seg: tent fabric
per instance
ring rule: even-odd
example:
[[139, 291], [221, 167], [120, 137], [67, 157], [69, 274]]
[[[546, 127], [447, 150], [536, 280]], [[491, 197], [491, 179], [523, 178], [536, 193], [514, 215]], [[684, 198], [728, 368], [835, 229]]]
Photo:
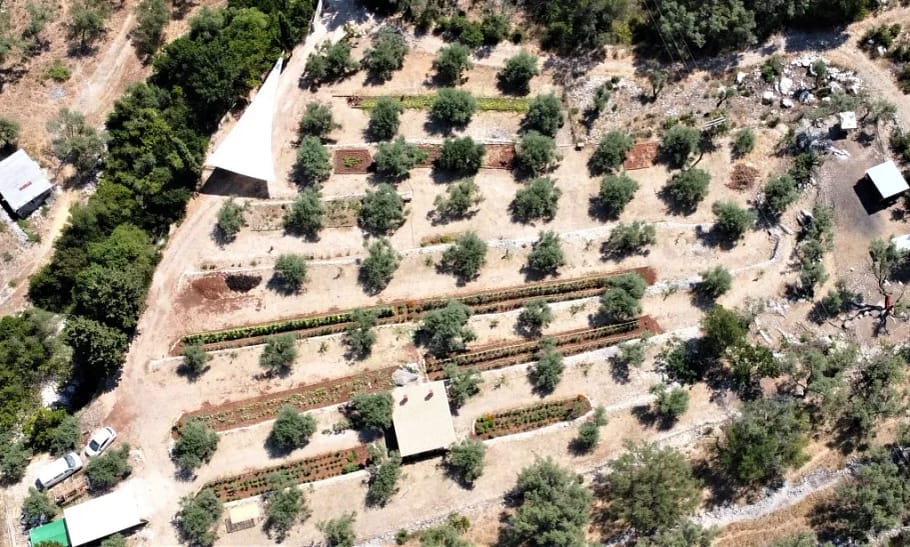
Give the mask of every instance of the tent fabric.
[[70, 543], [68, 537], [64, 519], [58, 519], [44, 525], [34, 528], [29, 531], [29, 543], [33, 546], [40, 544], [42, 542], [54, 542], [58, 543], [64, 547], [70, 547]]
[[217, 147], [207, 162], [209, 166], [218, 168], [252, 178], [269, 182], [274, 181], [276, 177], [273, 162], [272, 139], [272, 127], [282, 62], [280, 57], [256, 95], [234, 127]]
[[116, 492], [102, 496], [69, 508], [64, 509], [64, 519], [72, 547], [78, 547], [134, 527], [147, 522], [140, 513], [140, 509], [132, 488], [128, 484]]

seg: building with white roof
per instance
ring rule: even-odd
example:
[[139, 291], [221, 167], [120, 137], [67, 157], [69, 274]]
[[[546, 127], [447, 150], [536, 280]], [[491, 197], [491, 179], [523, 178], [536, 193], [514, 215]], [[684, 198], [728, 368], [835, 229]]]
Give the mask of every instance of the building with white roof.
[[13, 213], [20, 217], [25, 217], [35, 210], [49, 197], [53, 187], [38, 163], [31, 159], [24, 150], [20, 149], [0, 162], [0, 198]]
[[400, 455], [405, 457], [448, 448], [456, 440], [453, 422], [444, 382], [443, 381], [412, 384], [395, 388], [392, 393], [393, 397], [393, 406], [392, 419]]
[[140, 506], [132, 483], [127, 483], [115, 492], [64, 509], [64, 518], [71, 546], [76, 547], [94, 542], [114, 534], [135, 528], [146, 523], [146, 516]]
[[899, 169], [893, 160], [890, 160], [868, 169], [866, 174], [880, 195], [882, 200], [888, 200], [897, 196], [910, 188]]

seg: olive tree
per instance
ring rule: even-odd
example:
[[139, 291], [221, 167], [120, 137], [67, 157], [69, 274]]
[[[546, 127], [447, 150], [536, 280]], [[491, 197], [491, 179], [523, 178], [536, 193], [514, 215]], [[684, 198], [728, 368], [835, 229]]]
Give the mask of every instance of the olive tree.
[[607, 323], [615, 323], [629, 320], [641, 312], [640, 300], [644, 295], [647, 285], [644, 279], [640, 274], [634, 272], [613, 276], [607, 280], [607, 287], [600, 300], [599, 315], [602, 322]]
[[328, 547], [353, 547], [356, 541], [356, 535], [353, 529], [353, 525], [356, 518], [356, 512], [351, 512], [334, 519], [320, 522], [317, 526], [324, 536]]
[[535, 390], [543, 394], [548, 394], [553, 392], [561, 380], [561, 376], [565, 367], [562, 354], [557, 350], [553, 341], [545, 339], [541, 342], [540, 347], [535, 356], [536, 363], [529, 370], [529, 379]]
[[48, 121], [47, 128], [52, 137], [51, 149], [55, 157], [62, 163], [72, 165], [78, 176], [84, 176], [93, 171], [98, 164], [105, 150], [106, 136], [88, 124], [83, 114], [63, 107], [55, 117]]
[[362, 228], [371, 234], [386, 234], [395, 230], [404, 223], [404, 202], [394, 187], [386, 183], [379, 185], [375, 191], [368, 191], [362, 200], [359, 216], [359, 221]]
[[550, 137], [555, 137], [557, 132], [565, 123], [565, 117], [563, 113], [561, 103], [555, 95], [551, 94], [539, 95], [533, 99], [522, 123], [522, 126], [525, 131], [534, 131]]
[[368, 482], [368, 487], [366, 499], [368, 505], [382, 507], [386, 505], [398, 490], [397, 483], [401, 475], [401, 458], [397, 452], [391, 452], [387, 457], [381, 458], [374, 458], [374, 462], [370, 467], [370, 478]]
[[374, 159], [375, 173], [393, 180], [400, 180], [406, 178], [412, 168], [427, 159], [427, 152], [413, 144], [407, 143], [403, 137], [398, 137], [395, 141], [388, 143], [380, 143], [378, 151]]
[[371, 47], [366, 50], [360, 65], [369, 72], [370, 77], [381, 82], [391, 79], [393, 72], [402, 68], [404, 60], [408, 47], [404, 37], [399, 31], [389, 26], [384, 26], [374, 34], [371, 40]]
[[510, 209], [514, 217], [521, 222], [525, 223], [537, 220], [549, 221], [554, 218], [558, 208], [558, 202], [562, 192], [559, 188], [555, 186], [555, 181], [549, 177], [542, 177], [533, 180], [524, 187], [518, 190], [513, 201], [510, 205]]
[[132, 471], [129, 459], [130, 448], [129, 444], [124, 444], [116, 449], [110, 449], [103, 454], [90, 460], [85, 470], [92, 490], [97, 491], [106, 491], [127, 477]]
[[674, 208], [686, 214], [694, 212], [700, 202], [707, 196], [711, 175], [702, 169], [692, 168], [674, 174], [663, 190], [665, 196]]
[[306, 105], [304, 113], [300, 120], [298, 132], [302, 137], [313, 137], [324, 139], [335, 129], [342, 127], [334, 121], [330, 105], [321, 104], [316, 102], [311, 102]]
[[671, 167], [679, 168], [684, 166], [689, 159], [698, 149], [699, 143], [701, 139], [701, 135], [698, 129], [693, 128], [678, 124], [667, 130], [661, 142], [660, 151]]
[[747, 209], [743, 208], [732, 202], [726, 201], [717, 201], [712, 206], [712, 211], [715, 215], [716, 219], [713, 229], [718, 236], [724, 241], [728, 243], [732, 243], [743, 237], [746, 232], [754, 226], [757, 220], [755, 213]]
[[453, 88], [443, 88], [438, 91], [434, 99], [430, 108], [430, 116], [434, 121], [459, 127], [463, 127], [469, 123], [477, 107], [476, 99], [467, 91]]
[[387, 239], [379, 238], [368, 246], [368, 255], [361, 264], [358, 275], [360, 283], [369, 294], [376, 294], [385, 289], [392, 278], [400, 263], [400, 255], [396, 252]]
[[593, 451], [599, 443], [600, 437], [600, 428], [607, 424], [607, 420], [604, 407], [600, 406], [595, 409], [594, 414], [580, 425], [578, 431], [578, 435], [572, 442], [572, 449], [577, 452], [586, 453]]
[[761, 201], [761, 210], [766, 214], [776, 219], [791, 205], [799, 198], [799, 190], [795, 181], [790, 175], [785, 174], [776, 177], [768, 181], [763, 190], [763, 195]]
[[505, 64], [497, 75], [498, 85], [502, 90], [520, 95], [527, 95], [530, 91], [530, 80], [535, 76], [540, 74], [537, 64], [537, 57], [523, 50], [516, 55], [507, 59]]
[[477, 172], [482, 167], [485, 150], [483, 145], [474, 141], [470, 136], [460, 138], [446, 139], [444, 142], [439, 155], [434, 164], [439, 168], [444, 170], [468, 174], [472, 174]]
[[201, 421], [190, 419], [178, 428], [178, 437], [173, 449], [173, 456], [178, 466], [186, 473], [192, 472], [210, 459], [217, 448], [219, 437], [217, 433]]
[[565, 258], [560, 239], [559, 234], [553, 231], [540, 232], [538, 239], [534, 243], [531, 251], [528, 256], [527, 263], [528, 268], [532, 271], [548, 275], [555, 275], [558, 269], [565, 264]]
[[519, 314], [517, 322], [520, 330], [532, 335], [539, 336], [541, 331], [551, 323], [553, 319], [553, 315], [550, 307], [546, 301], [542, 299], [532, 299], [527, 302]]
[[654, 225], [640, 221], [634, 221], [630, 223], [618, 223], [611, 231], [609, 236], [602, 249], [605, 255], [619, 258], [638, 253], [643, 253], [645, 247], [656, 244], [656, 229]]
[[522, 137], [515, 150], [515, 163], [517, 167], [533, 176], [543, 174], [555, 166], [561, 159], [557, 152], [554, 139], [534, 131], [527, 131]]
[[275, 260], [274, 271], [275, 278], [288, 292], [299, 292], [306, 279], [308, 267], [306, 256], [290, 253], [292, 254], [282, 254]]
[[316, 421], [311, 415], [302, 413], [293, 406], [286, 403], [280, 410], [268, 438], [270, 444], [281, 451], [288, 452], [306, 445], [316, 430]]
[[177, 514], [176, 521], [182, 539], [190, 544], [205, 547], [210, 547], [217, 538], [216, 528], [223, 510], [223, 506], [211, 489], [205, 488], [195, 496], [189, 495], [182, 498], [180, 502], [180, 509]]
[[270, 492], [267, 497], [265, 529], [270, 533], [274, 533], [278, 541], [282, 541], [295, 524], [309, 516], [310, 512], [308, 508], [304, 493], [297, 485], [285, 485]]
[[50, 521], [56, 515], [58, 508], [48, 496], [46, 493], [39, 491], [32, 486], [28, 487], [28, 494], [23, 501], [21, 509], [21, 519], [25, 523], [26, 527], [31, 528]]
[[400, 122], [399, 116], [404, 110], [402, 103], [399, 100], [388, 97], [379, 97], [370, 112], [370, 119], [368, 124], [367, 133], [371, 139], [378, 141], [390, 140], [397, 133]]
[[732, 286], [732, 276], [727, 269], [720, 265], [708, 270], [704, 271], [700, 273], [701, 279], [693, 288], [700, 294], [711, 299], [716, 299], [729, 291]]
[[605, 212], [607, 217], [612, 218], [617, 218], [634, 196], [639, 188], [639, 184], [633, 179], [625, 173], [605, 175], [600, 184], [600, 189], [598, 195], [598, 202]]
[[282, 334], [272, 335], [267, 338], [265, 346], [260, 356], [259, 363], [269, 374], [283, 374], [290, 370], [298, 354], [296, 343], [296, 338], [292, 333]]
[[440, 49], [437, 54], [432, 66], [436, 71], [436, 78], [442, 85], [454, 85], [460, 83], [463, 77], [464, 71], [474, 67], [469, 59], [470, 51], [468, 47], [459, 43], [455, 43]]
[[748, 128], [742, 128], [736, 135], [732, 144], [732, 152], [734, 157], [737, 158], [744, 156], [753, 150], [755, 145], [755, 135], [752, 129]]
[[425, 314], [418, 332], [419, 338], [431, 353], [438, 356], [442, 356], [465, 349], [467, 343], [473, 341], [476, 337], [475, 333], [467, 326], [467, 322], [472, 313], [469, 307], [457, 300], [450, 300], [444, 308], [432, 310]]
[[627, 153], [632, 149], [634, 143], [628, 133], [622, 130], [611, 130], [602, 137], [588, 163], [589, 168], [595, 175], [614, 171], [622, 165], [626, 158]]
[[303, 137], [298, 147], [296, 161], [293, 170], [293, 175], [296, 182], [302, 185], [315, 185], [328, 179], [332, 170], [329, 152], [318, 137]]
[[480, 270], [486, 262], [487, 244], [473, 232], [469, 231], [460, 236], [451, 247], [445, 250], [441, 258], [441, 265], [443, 269], [453, 274], [461, 281], [468, 281], [477, 277]]
[[479, 188], [472, 178], [468, 178], [449, 185], [444, 195], [438, 195], [434, 201], [435, 213], [439, 219], [446, 220], [467, 218], [475, 212], [474, 208], [484, 200]]
[[283, 224], [286, 231], [290, 233], [302, 235], [310, 239], [316, 239], [323, 226], [323, 221], [325, 213], [325, 207], [319, 189], [307, 187], [300, 192], [284, 215]]
[[217, 217], [216, 226], [220, 236], [225, 241], [232, 241], [236, 236], [245, 224], [244, 215], [244, 206], [237, 204], [231, 196], [222, 206], [219, 210]]
[[445, 457], [445, 464], [450, 474], [464, 485], [473, 486], [474, 482], [482, 475], [484, 465], [485, 447], [484, 443], [479, 440], [473, 439], [464, 439], [464, 440], [451, 446], [448, 451]]
[[668, 389], [664, 384], [656, 384], [649, 390], [655, 397], [652, 407], [652, 413], [663, 423], [665, 427], [673, 424], [688, 410], [689, 402], [689, 397], [688, 393], [684, 388], [678, 387]]
[[457, 409], [464, 405], [469, 398], [479, 393], [479, 386], [482, 382], [480, 375], [476, 370], [461, 368], [456, 365], [447, 365], [444, 370], [448, 383], [448, 394], [450, 403], [453, 408]]
[[346, 331], [344, 341], [350, 351], [351, 355], [359, 359], [363, 359], [370, 355], [372, 348], [376, 341], [376, 335], [373, 330], [377, 323], [377, 319], [375, 313], [366, 310], [358, 309], [352, 313], [351, 322]]
[[348, 414], [355, 428], [382, 431], [392, 426], [392, 406], [394, 402], [391, 394], [387, 392], [376, 393], [360, 394], [353, 397], [348, 405]]

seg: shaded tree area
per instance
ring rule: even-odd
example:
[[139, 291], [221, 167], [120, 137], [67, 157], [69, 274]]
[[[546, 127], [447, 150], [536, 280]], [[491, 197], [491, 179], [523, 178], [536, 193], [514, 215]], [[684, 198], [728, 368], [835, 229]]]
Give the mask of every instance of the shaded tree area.
[[246, 95], [278, 57], [280, 51], [299, 41], [307, 31], [314, 7], [312, 0], [231, 0], [228, 9], [204, 9], [190, 20], [190, 32], [166, 45], [154, 59], [152, 75], [147, 82], [133, 84], [115, 105], [105, 124], [107, 148], [100, 161], [103, 168], [97, 190], [85, 204], [75, 205], [69, 223], [55, 243], [53, 259], [30, 279], [29, 296], [36, 306], [71, 315], [63, 337], [73, 348], [73, 377], [81, 382], [77, 403], [117, 376], [158, 257], [154, 242], [167, 235], [170, 225], [183, 217], [185, 205], [197, 185], [208, 137], [227, 110]]

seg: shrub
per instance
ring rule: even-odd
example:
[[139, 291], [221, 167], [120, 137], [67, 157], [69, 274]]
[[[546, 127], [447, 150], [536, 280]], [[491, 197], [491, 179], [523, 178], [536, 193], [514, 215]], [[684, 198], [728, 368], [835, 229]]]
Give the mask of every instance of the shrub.
[[467, 343], [475, 339], [475, 333], [465, 325], [471, 315], [471, 311], [469, 307], [457, 300], [450, 300], [444, 308], [429, 311], [424, 316], [419, 333], [423, 343], [432, 355], [443, 356], [458, 351], [463, 351]]
[[560, 158], [556, 150], [555, 142], [552, 138], [530, 130], [522, 136], [521, 140], [516, 148], [515, 157], [516, 166], [534, 176], [544, 173], [557, 164]]
[[294, 406], [287, 404], [280, 409], [268, 439], [271, 445], [282, 451], [288, 452], [307, 445], [311, 437], [316, 431], [316, 420], [310, 415], [299, 412]]
[[413, 144], [407, 143], [403, 137], [398, 137], [395, 141], [388, 143], [381, 143], [374, 159], [375, 163], [375, 169], [378, 174], [393, 180], [400, 180], [409, 176], [409, 171], [417, 165], [427, 159], [427, 152]]
[[448, 380], [448, 394], [450, 402], [453, 408], [457, 409], [464, 405], [469, 398], [479, 393], [479, 385], [482, 381], [480, 375], [476, 370], [459, 368], [457, 365], [447, 365], [445, 369], [445, 373]]
[[744, 128], [738, 132], [733, 142], [732, 147], [733, 156], [737, 158], [744, 156], [753, 150], [755, 145], [755, 135], [751, 128]]
[[467, 46], [457, 43], [441, 48], [433, 62], [433, 68], [437, 71], [436, 78], [442, 85], [453, 85], [461, 82], [464, 71], [473, 67], [473, 64], [469, 61], [470, 50]]
[[647, 284], [639, 273], [625, 273], [607, 279], [607, 288], [601, 297], [600, 302], [599, 315], [604, 323], [613, 323], [627, 321], [641, 312], [640, 301], [646, 290]]
[[62, 61], [58, 59], [46, 70], [45, 77], [59, 83], [68, 81], [72, 75], [70, 70]]
[[313, 239], [317, 238], [323, 227], [323, 220], [325, 213], [325, 207], [321, 199], [320, 191], [315, 188], [304, 188], [295, 199], [291, 206], [286, 212], [283, 220], [283, 224], [286, 231]]
[[318, 527], [324, 535], [328, 547], [353, 547], [356, 541], [356, 536], [354, 532], [353, 527], [356, 517], [356, 512], [351, 512], [340, 517], [319, 523]]
[[332, 170], [329, 153], [318, 137], [304, 137], [300, 142], [297, 151], [297, 156], [293, 171], [294, 178], [297, 183], [303, 185], [317, 184], [328, 179]]
[[648, 345], [646, 341], [641, 340], [639, 341], [622, 343], [618, 349], [617, 360], [626, 367], [639, 367], [644, 363], [645, 357], [645, 351]]
[[119, 449], [111, 449], [99, 456], [89, 461], [86, 472], [92, 490], [103, 491], [111, 488], [129, 475], [132, 470], [129, 460], [130, 446], [124, 443]]
[[359, 272], [359, 279], [366, 291], [372, 294], [378, 293], [385, 289], [399, 266], [400, 257], [386, 238], [380, 238], [369, 245], [368, 255], [361, 264]]
[[434, 203], [436, 214], [445, 219], [456, 219], [468, 217], [472, 208], [480, 204], [484, 199], [480, 192], [478, 186], [471, 177], [457, 182], [448, 186], [445, 196], [439, 195], [435, 198]]
[[439, 90], [431, 105], [430, 112], [430, 117], [437, 122], [461, 127], [467, 125], [470, 121], [477, 107], [476, 101], [470, 93], [464, 90], [449, 88], [444, 88]]
[[628, 443], [626, 452], [611, 463], [611, 471], [605, 478], [605, 493], [609, 503], [609, 513], [613, 518], [646, 534], [652, 533], [658, 529], [673, 526], [696, 509], [700, 503], [702, 486], [694, 476], [691, 466], [682, 454], [673, 448], [659, 448], [653, 444], [643, 444], [637, 445]]
[[11, 442], [7, 439], [4, 439], [0, 448], [0, 483], [5, 484], [11, 484], [19, 482], [23, 478], [30, 459], [32, 454], [23, 441]]
[[173, 450], [173, 457], [180, 468], [185, 472], [192, 472], [210, 459], [217, 448], [219, 437], [217, 433], [202, 422], [190, 419], [179, 428], [179, 434]]
[[25, 524], [26, 528], [32, 528], [50, 521], [56, 515], [58, 508], [46, 494], [35, 489], [31, 485], [28, 490], [28, 494], [25, 498], [21, 510], [21, 517]]
[[590, 110], [590, 115], [594, 117], [599, 116], [605, 109], [611, 97], [612, 86], [611, 82], [605, 82], [596, 88], [592, 103]]
[[700, 273], [701, 279], [698, 283], [695, 288], [699, 293], [714, 300], [729, 291], [732, 285], [732, 276], [728, 270], [722, 266], [717, 266], [714, 268]]
[[560, 240], [559, 233], [552, 231], [540, 232], [538, 240], [534, 243], [531, 251], [528, 256], [528, 269], [544, 274], [555, 275], [559, 267], [565, 264], [565, 259]]
[[467, 232], [456, 240], [452, 246], [445, 250], [441, 258], [441, 264], [443, 269], [453, 274], [462, 281], [466, 281], [476, 278], [486, 261], [487, 244], [473, 232]]
[[473, 486], [474, 482], [482, 475], [484, 466], [485, 446], [483, 442], [475, 439], [464, 439], [464, 440], [451, 446], [445, 458], [445, 463], [450, 473], [457, 478], [458, 481], [466, 485]]
[[599, 406], [592, 417], [586, 420], [579, 426], [578, 435], [572, 442], [572, 448], [578, 452], [587, 453], [592, 451], [599, 444], [600, 436], [600, 427], [606, 425], [607, 421], [604, 407]]
[[359, 218], [360, 226], [368, 232], [375, 234], [386, 234], [395, 230], [404, 223], [404, 202], [393, 186], [383, 183], [378, 186], [376, 191], [368, 191], [362, 200]]
[[349, 414], [353, 426], [358, 429], [372, 429], [380, 432], [392, 426], [392, 406], [394, 402], [391, 394], [387, 392], [382, 393], [360, 394], [353, 397], [349, 404]]
[[477, 172], [482, 165], [485, 152], [484, 145], [475, 142], [470, 136], [460, 138], [446, 139], [444, 142], [439, 155], [435, 162], [436, 167], [445, 170], [472, 174]]
[[531, 334], [537, 335], [553, 321], [553, 315], [551, 309], [547, 302], [542, 299], [532, 299], [527, 302], [518, 316], [518, 324], [520, 328]]
[[376, 315], [372, 312], [367, 311], [360, 309], [356, 309], [351, 316], [352, 323], [347, 329], [345, 336], [345, 343], [348, 347], [351, 354], [357, 358], [362, 359], [369, 355], [376, 340], [376, 335], [373, 329], [377, 323]]
[[666, 196], [674, 206], [685, 213], [689, 214], [695, 210], [700, 202], [707, 196], [711, 176], [704, 170], [692, 168], [673, 175], [664, 189]]
[[290, 292], [298, 292], [301, 288], [306, 279], [308, 267], [306, 257], [299, 254], [282, 254], [276, 260], [274, 267], [275, 278], [286, 287]]
[[712, 211], [716, 217], [714, 231], [726, 242], [733, 242], [743, 237], [746, 231], [752, 228], [756, 222], [756, 216], [752, 211], [742, 208], [732, 202], [719, 201], [714, 203], [712, 207]]
[[336, 81], [344, 78], [356, 71], [359, 65], [351, 56], [351, 46], [343, 40], [333, 44], [328, 41], [321, 43], [315, 52], [308, 57], [304, 72], [305, 77], [315, 83], [322, 83]]
[[370, 137], [374, 140], [380, 141], [389, 140], [395, 135], [398, 130], [400, 122], [399, 118], [404, 109], [402, 104], [399, 100], [386, 97], [380, 97], [371, 111], [367, 132]]
[[194, 497], [190, 496], [183, 497], [180, 502], [181, 508], [177, 515], [177, 523], [181, 536], [186, 542], [203, 547], [210, 547], [217, 537], [215, 530], [223, 510], [223, 506], [211, 489], [204, 489]]
[[561, 190], [555, 186], [553, 179], [545, 176], [534, 180], [525, 187], [517, 191], [514, 199], [510, 207], [513, 216], [520, 221], [525, 223], [535, 220], [542, 219], [546, 221], [552, 220], [558, 210], [558, 201], [561, 195]]
[[652, 408], [653, 413], [660, 419], [668, 424], [673, 424], [688, 410], [689, 402], [689, 393], [684, 389], [679, 387], [668, 389], [662, 384], [656, 384], [649, 391], [656, 396]]
[[494, 46], [505, 39], [509, 32], [509, 23], [505, 16], [501, 15], [485, 15], [481, 22], [480, 26], [482, 31], [484, 44]]
[[762, 208], [765, 213], [775, 218], [779, 218], [782, 213], [799, 198], [799, 192], [796, 183], [790, 175], [784, 174], [770, 180], [765, 186], [763, 191]]
[[288, 372], [296, 359], [298, 354], [296, 343], [296, 337], [291, 333], [286, 334], [272, 335], [267, 337], [265, 346], [260, 356], [259, 362], [260, 366], [266, 369], [269, 374], [284, 374]]
[[788, 173], [800, 188], [810, 185], [818, 170], [821, 165], [821, 160], [817, 153], [813, 151], [801, 153], [795, 157]]
[[456, 14], [450, 18], [438, 20], [438, 29], [443, 30], [446, 34], [448, 39], [456, 41], [473, 50], [483, 44], [484, 38], [483, 31], [480, 23], [470, 20], [465, 16], [461, 14]]
[[589, 169], [595, 174], [599, 174], [612, 171], [618, 168], [622, 165], [626, 158], [627, 153], [631, 150], [634, 144], [632, 139], [625, 131], [619, 130], [614, 130], [605, 134], [599, 143], [588, 163]]
[[534, 131], [550, 137], [555, 137], [558, 130], [565, 123], [565, 119], [559, 99], [554, 94], [546, 94], [544, 95], [538, 95], [531, 103], [522, 124], [524, 131]]
[[118, 533], [108, 537], [100, 542], [99, 547], [128, 547], [127, 539]]
[[52, 137], [51, 149], [54, 155], [60, 162], [72, 165], [80, 177], [94, 171], [105, 151], [106, 136], [88, 123], [82, 113], [64, 108], [55, 117], [48, 121], [47, 128]]
[[299, 134], [304, 137], [316, 137], [322, 139], [326, 138], [331, 131], [342, 126], [334, 122], [330, 105], [326, 105], [314, 102], [306, 104], [305, 111], [299, 123]]
[[703, 317], [700, 324], [703, 334], [701, 346], [709, 355], [717, 357], [721, 356], [727, 348], [737, 346], [744, 342], [748, 331], [749, 320], [737, 311], [728, 309], [716, 304]]
[[243, 226], [245, 226], [244, 214], [244, 207], [236, 203], [233, 198], [229, 198], [222, 206], [218, 212], [216, 225], [221, 236], [226, 241], [232, 241]]
[[498, 84], [500, 88], [506, 91], [510, 91], [520, 95], [527, 95], [530, 91], [530, 82], [531, 78], [540, 74], [537, 64], [537, 57], [525, 51], [521, 52], [507, 60], [504, 66], [497, 75]]
[[660, 147], [661, 154], [665, 157], [667, 162], [673, 167], [679, 168], [684, 166], [692, 154], [696, 152], [701, 138], [700, 132], [697, 129], [677, 124], [670, 128], [665, 134], [662, 140]]
[[641, 221], [635, 221], [629, 224], [623, 223], [617, 224], [610, 233], [608, 240], [604, 243], [603, 248], [604, 254], [615, 257], [622, 257], [637, 253], [643, 252], [643, 247], [653, 245], [656, 241], [656, 230], [653, 224], [649, 224]]
[[368, 72], [371, 78], [381, 81], [390, 80], [393, 72], [402, 68], [404, 59], [408, 49], [404, 36], [393, 28], [385, 26], [372, 36], [371, 47], [365, 51], [361, 64]]
[[561, 380], [561, 376], [565, 367], [563, 363], [563, 355], [555, 348], [555, 343], [550, 340], [543, 340], [539, 350], [535, 356], [536, 363], [529, 370], [529, 378], [536, 391], [545, 394], [552, 393]]
[[275, 534], [278, 541], [282, 541], [297, 522], [309, 516], [309, 512], [303, 491], [295, 485], [291, 485], [272, 491], [268, 496], [265, 529]]
[[601, 182], [598, 196], [598, 200], [609, 218], [617, 218], [634, 196], [640, 185], [625, 173], [606, 175]]

